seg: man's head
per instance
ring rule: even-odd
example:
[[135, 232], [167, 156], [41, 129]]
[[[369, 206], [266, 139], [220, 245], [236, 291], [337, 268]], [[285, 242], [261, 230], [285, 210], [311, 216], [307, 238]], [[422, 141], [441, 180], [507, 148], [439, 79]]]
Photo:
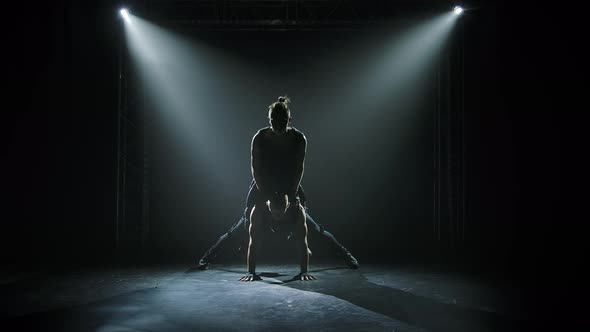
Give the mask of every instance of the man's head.
[[290, 111], [288, 105], [290, 103], [290, 99], [286, 96], [280, 96], [277, 101], [270, 105], [268, 115], [269, 121], [272, 131], [276, 134], [281, 134], [285, 133], [291, 120]]
[[278, 220], [282, 219], [290, 205], [287, 194], [282, 194], [274, 193], [270, 199], [266, 203], [267, 207], [269, 210], [273, 219]]

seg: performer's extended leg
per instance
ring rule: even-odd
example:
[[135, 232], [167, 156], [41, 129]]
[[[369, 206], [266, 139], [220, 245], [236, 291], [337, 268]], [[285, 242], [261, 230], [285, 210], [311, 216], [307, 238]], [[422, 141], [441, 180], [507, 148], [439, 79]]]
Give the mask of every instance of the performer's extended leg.
[[246, 215], [248, 208], [246, 208], [244, 214], [227, 232], [220, 236], [214, 245], [208, 249], [206, 253], [202, 256], [198, 263], [197, 267], [199, 270], [203, 270], [207, 269], [209, 265], [215, 258], [221, 250], [225, 242], [235, 234], [241, 234], [245, 229], [245, 223], [247, 222]]
[[306, 215], [307, 225], [320, 234], [330, 245], [337, 253], [343, 256], [346, 263], [351, 269], [358, 269], [359, 267], [358, 261], [356, 259], [343, 245], [339, 243], [335, 237], [330, 232], [326, 231], [322, 225], [315, 222], [315, 221], [306, 210]]
[[[209, 265], [215, 258], [222, 248], [224, 243], [235, 233], [239, 235], [247, 232], [249, 225], [249, 219], [251, 211], [255, 203], [255, 183], [252, 179], [247, 196], [247, 206], [242, 216], [228, 231], [218, 238], [215, 244], [211, 247], [207, 251], [198, 262], [197, 268], [201, 270], [207, 269]], [[240, 249], [247, 247], [242, 243], [240, 243]], [[244, 234], [243, 238], [247, 239], [247, 234]], [[244, 241], [240, 239], [240, 242]]]

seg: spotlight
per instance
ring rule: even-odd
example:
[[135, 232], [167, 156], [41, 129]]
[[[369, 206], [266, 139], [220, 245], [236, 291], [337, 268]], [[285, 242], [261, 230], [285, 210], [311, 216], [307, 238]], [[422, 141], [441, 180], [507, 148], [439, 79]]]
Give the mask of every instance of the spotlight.
[[129, 13], [127, 9], [124, 8], [120, 10], [120, 14], [125, 20], [129, 22], [130, 20], [130, 18]]
[[463, 10], [464, 9], [460, 6], [455, 6], [453, 10], [454, 14], [458, 15], [462, 14]]

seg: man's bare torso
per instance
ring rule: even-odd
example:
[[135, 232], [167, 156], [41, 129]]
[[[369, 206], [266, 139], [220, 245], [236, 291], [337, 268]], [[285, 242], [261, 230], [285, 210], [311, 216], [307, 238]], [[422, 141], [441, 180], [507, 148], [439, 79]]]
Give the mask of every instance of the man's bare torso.
[[261, 129], [256, 135], [257, 147], [260, 152], [260, 159], [261, 165], [264, 170], [264, 177], [270, 185], [271, 192], [277, 192], [284, 193], [288, 191], [291, 182], [297, 171], [297, 156], [305, 139], [303, 134], [298, 130], [291, 127], [283, 134], [275, 134], [270, 127]]

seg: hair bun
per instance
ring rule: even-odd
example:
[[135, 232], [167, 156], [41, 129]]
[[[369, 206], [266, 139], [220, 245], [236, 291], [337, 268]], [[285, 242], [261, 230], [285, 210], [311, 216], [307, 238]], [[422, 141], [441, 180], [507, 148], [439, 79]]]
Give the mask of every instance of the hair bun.
[[286, 96], [279, 96], [278, 98], [278, 102], [287, 104], [290, 103], [290, 99]]

